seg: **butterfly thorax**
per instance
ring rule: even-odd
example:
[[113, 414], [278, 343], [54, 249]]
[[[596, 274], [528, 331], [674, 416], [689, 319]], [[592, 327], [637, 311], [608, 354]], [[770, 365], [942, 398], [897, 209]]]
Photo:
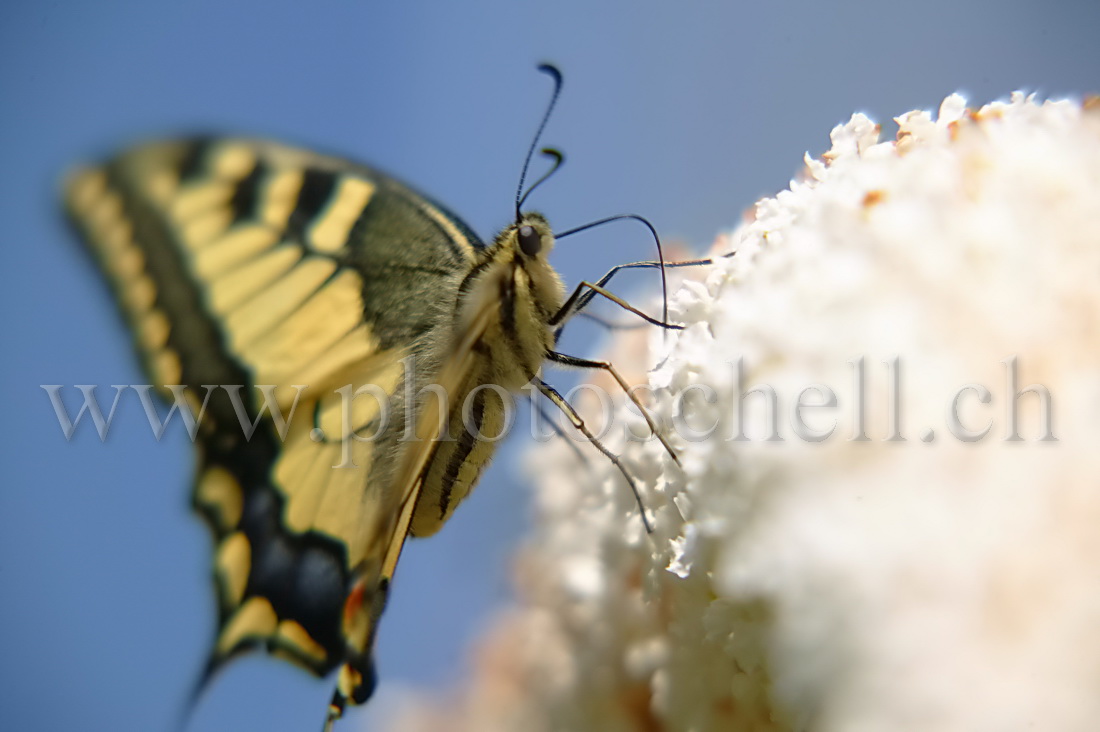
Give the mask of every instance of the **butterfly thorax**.
[[[505, 229], [490, 246], [482, 251], [480, 260], [460, 285], [455, 308], [455, 334], [468, 333], [478, 319], [487, 318], [486, 330], [476, 350], [483, 356], [483, 367], [488, 380], [481, 383], [494, 383], [510, 391], [520, 390], [537, 372], [554, 344], [549, 321], [563, 303], [564, 289], [559, 277], [546, 259], [553, 246], [553, 236], [545, 219], [540, 214], [528, 213], [520, 222]], [[538, 242], [537, 251], [525, 252], [519, 240], [521, 229], [530, 237], [533, 229]]]

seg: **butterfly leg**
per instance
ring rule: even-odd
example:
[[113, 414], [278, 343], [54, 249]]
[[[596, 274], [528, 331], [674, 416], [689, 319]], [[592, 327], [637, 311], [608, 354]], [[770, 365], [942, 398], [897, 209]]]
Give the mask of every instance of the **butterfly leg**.
[[597, 294], [602, 295], [653, 324], [666, 328], [679, 329], [681, 328], [647, 316], [604, 289], [608, 282], [618, 273], [624, 270], [640, 268], [677, 268], [710, 265], [714, 261], [710, 258], [667, 263], [656, 261], [641, 261], [621, 264], [614, 267], [594, 283], [586, 281], [580, 283], [563, 305], [550, 320], [550, 326], [558, 326], [563, 324], [574, 315], [585, 309]]
[[542, 418], [556, 435], [563, 440], [581, 463], [587, 465], [589, 464], [589, 459], [579, 448], [575, 443], [575, 441], [568, 438], [564, 431], [550, 416], [542, 405], [533, 394], [531, 398], [533, 408], [536, 409]]
[[578, 317], [589, 320], [606, 329], [611, 331], [636, 330], [646, 326], [646, 322], [632, 322], [630, 323], [616, 322], [604, 317], [586, 311], [582, 311], [575, 314]]
[[654, 436], [659, 440], [674, 462], [680, 465], [678, 457], [659, 429], [647, 410], [640, 402], [627, 383], [611, 363], [602, 361], [584, 359], [552, 351], [548, 355], [549, 360], [560, 365], [579, 368], [599, 369], [609, 373], [622, 389], [630, 400], [642, 415]]
[[552, 387], [541, 380], [536, 378], [534, 382], [541, 393], [545, 396], [567, 416], [574, 427], [579, 431], [602, 453], [617, 467], [628, 483], [638, 504], [643, 524], [648, 534], [653, 532], [653, 528], [646, 514], [645, 507], [636, 483], [618, 456], [613, 453], [594, 436], [581, 417], [563, 396]]

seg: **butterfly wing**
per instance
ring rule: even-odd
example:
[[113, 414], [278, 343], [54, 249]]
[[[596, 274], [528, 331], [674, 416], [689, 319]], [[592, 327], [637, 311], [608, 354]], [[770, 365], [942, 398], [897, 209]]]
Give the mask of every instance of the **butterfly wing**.
[[[383, 418], [383, 400], [401, 391], [406, 356], [417, 356], [454, 302], [454, 289], [475, 260], [479, 242], [452, 214], [372, 168], [271, 143], [240, 139], [197, 139], [139, 146], [100, 167], [78, 171], [69, 181], [65, 200], [71, 217], [110, 280], [152, 382], [167, 400], [174, 395], [165, 385], [184, 384], [191, 409], [205, 408], [196, 443], [199, 456], [193, 503], [212, 528], [215, 541], [215, 578], [219, 601], [219, 631], [206, 676], [238, 652], [262, 646], [321, 675], [344, 662], [338, 695], [362, 702], [372, 686], [369, 646], [431, 448], [431, 436], [396, 459], [395, 427]], [[448, 380], [460, 380], [465, 346], [446, 357]], [[348, 399], [356, 387], [373, 383], [383, 398]], [[355, 435], [380, 433], [383, 439], [359, 440]]]

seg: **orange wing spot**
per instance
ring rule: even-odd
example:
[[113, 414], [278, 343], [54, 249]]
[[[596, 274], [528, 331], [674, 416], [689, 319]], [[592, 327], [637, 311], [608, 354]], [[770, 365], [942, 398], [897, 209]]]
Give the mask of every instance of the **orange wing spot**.
[[359, 577], [345, 599], [342, 629], [346, 646], [359, 652], [366, 652], [371, 640], [371, 628], [374, 617], [373, 608], [373, 598], [367, 587], [364, 579]]
[[345, 626], [350, 626], [362, 612], [365, 598], [365, 586], [361, 579], [354, 584], [345, 601], [344, 608], [344, 622]]

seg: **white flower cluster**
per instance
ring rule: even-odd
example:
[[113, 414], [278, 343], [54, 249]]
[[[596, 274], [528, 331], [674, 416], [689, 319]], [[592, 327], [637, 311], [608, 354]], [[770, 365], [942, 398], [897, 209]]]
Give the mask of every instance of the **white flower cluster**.
[[[897, 140], [880, 142], [878, 127], [861, 114], [832, 131], [832, 149], [819, 160], [807, 158], [805, 178], [756, 206], [755, 217], [722, 240], [735, 253], [684, 285], [670, 305], [684, 331], [650, 341], [655, 407], [682, 462], [678, 467], [656, 441], [607, 440], [639, 482], [655, 531], [645, 534], [631, 493], [614, 467], [596, 458], [587, 466], [544, 444], [533, 458], [538, 476], [538, 520], [517, 567], [520, 605], [499, 618], [465, 687], [433, 711], [423, 706], [402, 721], [401, 729], [524, 730], [1092, 730], [1100, 719], [1100, 115], [1096, 102], [1043, 102], [1018, 94], [974, 112], [956, 94], [944, 101], [935, 120], [927, 111], [899, 116]], [[623, 409], [636, 433], [641, 419]]]

